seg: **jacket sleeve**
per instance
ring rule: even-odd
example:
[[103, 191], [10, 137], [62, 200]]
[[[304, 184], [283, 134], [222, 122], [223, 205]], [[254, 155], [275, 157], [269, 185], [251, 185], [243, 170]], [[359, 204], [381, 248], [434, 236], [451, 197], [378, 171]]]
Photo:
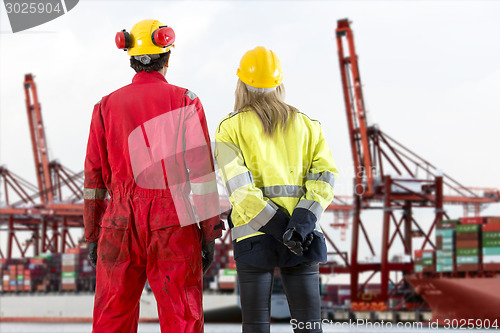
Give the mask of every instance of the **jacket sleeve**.
[[215, 155], [222, 179], [224, 182], [232, 207], [243, 220], [243, 224], [234, 226], [232, 230], [233, 239], [236, 239], [260, 232], [268, 234], [272, 236], [282, 243], [282, 237], [288, 223], [289, 218], [286, 213], [281, 210], [269, 199], [263, 196], [263, 192], [255, 185], [251, 171], [246, 166], [244, 157], [236, 141], [232, 138], [228, 129], [221, 123], [216, 134], [216, 150]]
[[224, 227], [223, 223], [220, 218], [220, 208], [219, 197], [209, 135], [204, 110], [199, 98], [192, 92], [188, 90], [184, 95], [185, 111], [186, 116], [184, 124], [185, 128], [184, 143], [184, 160], [189, 171], [189, 178], [194, 205], [198, 216], [205, 241], [211, 241], [222, 236], [222, 231]]
[[100, 109], [100, 102], [94, 106], [92, 117], [85, 161], [84, 176], [84, 216], [83, 214], [85, 233], [85, 240], [88, 242], [97, 242], [99, 235], [100, 227], [100, 223], [106, 209], [105, 199], [107, 191], [102, 175], [102, 159], [107, 156], [106, 151], [106, 144], [104, 127]]
[[324, 211], [334, 198], [334, 187], [335, 181], [338, 175], [338, 171], [336, 167], [330, 150], [324, 137], [321, 125], [317, 122], [317, 130], [318, 136], [313, 151], [312, 161], [306, 176], [305, 186], [306, 192], [301, 198], [293, 212], [287, 229], [294, 228], [301, 235], [303, 239], [316, 228], [316, 223], [320, 218]]

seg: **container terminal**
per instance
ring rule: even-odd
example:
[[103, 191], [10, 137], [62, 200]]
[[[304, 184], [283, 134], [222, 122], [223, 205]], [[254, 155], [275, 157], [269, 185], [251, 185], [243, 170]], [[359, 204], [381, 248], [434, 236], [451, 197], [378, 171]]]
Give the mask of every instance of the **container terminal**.
[[[333, 222], [321, 220], [344, 239], [349, 228], [351, 235], [351, 249], [346, 249], [337, 244], [324, 228], [329, 250], [328, 262], [320, 266], [323, 318], [335, 321], [351, 320], [421, 322], [470, 319], [489, 320], [494, 326], [500, 312], [500, 216], [479, 216], [485, 206], [500, 202], [500, 189], [466, 187], [368, 121], [363, 96], [363, 89], [351, 22], [347, 19], [338, 20], [335, 32], [342, 87], [346, 116], [355, 174], [352, 196], [337, 195], [327, 209], [333, 216]], [[95, 273], [87, 258], [88, 250], [81, 236], [83, 232], [83, 171], [74, 172], [57, 160], [49, 157], [41, 106], [33, 74], [25, 74], [24, 81], [26, 108], [35, 165], [36, 184], [31, 183], [4, 166], [0, 166], [0, 235], [8, 241], [0, 243], [0, 258], [1, 294], [0, 321], [27, 321], [82, 322], [91, 321]], [[206, 320], [216, 322], [240, 321], [235, 263], [232, 254], [230, 233], [227, 229], [216, 245], [216, 255], [213, 265], [204, 277], [204, 305]], [[288, 307], [278, 276], [273, 291], [271, 316], [277, 321], [289, 319]], [[153, 295], [147, 285], [141, 299], [141, 321], [157, 321], [156, 306]], [[447, 216], [446, 205], [461, 205], [464, 212], [462, 217]], [[420, 221], [418, 211], [429, 207], [434, 211], [430, 223]], [[378, 261], [367, 262], [360, 259], [361, 242]], [[332, 284], [326, 276], [346, 275], [349, 282]], [[398, 242], [402, 247], [405, 256], [391, 257], [390, 252]], [[225, 219], [230, 208], [226, 197], [220, 196]], [[363, 212], [379, 211], [380, 219], [367, 219]], [[374, 235], [367, 232], [367, 225], [376, 225], [380, 232]], [[381, 239], [381, 246], [376, 249], [374, 239]]]

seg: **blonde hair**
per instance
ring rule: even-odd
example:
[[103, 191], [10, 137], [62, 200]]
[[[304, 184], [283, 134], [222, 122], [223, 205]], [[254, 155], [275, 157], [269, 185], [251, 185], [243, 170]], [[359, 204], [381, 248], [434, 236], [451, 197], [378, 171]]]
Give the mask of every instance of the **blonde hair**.
[[287, 127], [292, 121], [298, 110], [292, 106], [284, 103], [285, 91], [283, 84], [277, 87], [274, 91], [263, 93], [249, 91], [245, 84], [240, 80], [238, 80], [235, 95], [235, 100], [234, 111], [239, 111], [245, 108], [249, 108], [257, 114], [262, 124], [265, 134], [269, 136], [273, 136], [279, 124], [284, 132]]

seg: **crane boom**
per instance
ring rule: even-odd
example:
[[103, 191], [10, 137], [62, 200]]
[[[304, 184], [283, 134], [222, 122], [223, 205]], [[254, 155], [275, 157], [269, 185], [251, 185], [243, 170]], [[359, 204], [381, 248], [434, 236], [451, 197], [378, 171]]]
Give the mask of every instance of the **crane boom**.
[[43, 204], [51, 203], [54, 201], [53, 190], [47, 144], [40, 105], [38, 98], [36, 86], [32, 74], [25, 74], [24, 86], [29, 125], [35, 164], [36, 173], [40, 194], [40, 198]]
[[[356, 190], [359, 193], [364, 193], [368, 195], [373, 194], [373, 175], [375, 170], [373, 165], [368, 134], [368, 127], [365, 107], [363, 97], [361, 80], [358, 66], [357, 55], [355, 49], [353, 33], [347, 19], [338, 20], [338, 26], [336, 32], [340, 64], [341, 77], [344, 95], [352, 152], [355, 166]], [[347, 43], [347, 48], [349, 52], [348, 56], [345, 55], [343, 43], [344, 37]]]

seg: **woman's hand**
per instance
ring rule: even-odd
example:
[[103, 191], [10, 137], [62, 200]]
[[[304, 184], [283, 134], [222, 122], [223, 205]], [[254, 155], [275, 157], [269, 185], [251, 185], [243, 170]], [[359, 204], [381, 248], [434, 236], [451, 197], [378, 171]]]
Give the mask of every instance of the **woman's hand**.
[[294, 228], [290, 229], [289, 229], [284, 233], [283, 238], [283, 244], [289, 248], [289, 250], [298, 256], [302, 256], [303, 254], [302, 240], [301, 239], [300, 234], [297, 233]]
[[305, 240], [302, 243], [303, 252], [305, 252], [309, 249], [308, 248], [312, 242], [315, 234], [311, 233], [307, 235]]
[[286, 231], [283, 236], [283, 244], [289, 248], [291, 252], [292, 252], [298, 256], [302, 256], [304, 252], [307, 252], [308, 248], [312, 242], [314, 236], [313, 233], [308, 234], [304, 240], [302, 240], [300, 234], [296, 232], [294, 228], [291, 228]]

